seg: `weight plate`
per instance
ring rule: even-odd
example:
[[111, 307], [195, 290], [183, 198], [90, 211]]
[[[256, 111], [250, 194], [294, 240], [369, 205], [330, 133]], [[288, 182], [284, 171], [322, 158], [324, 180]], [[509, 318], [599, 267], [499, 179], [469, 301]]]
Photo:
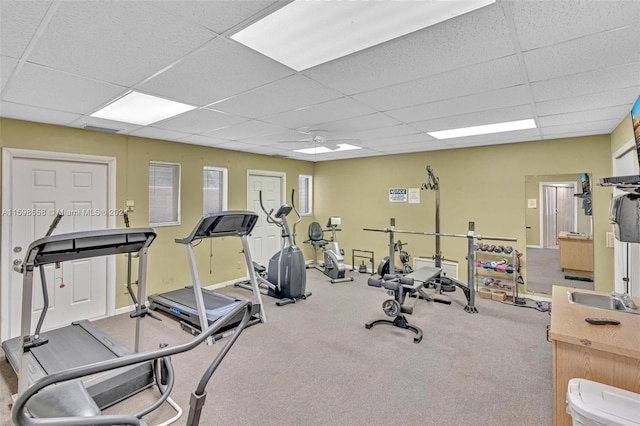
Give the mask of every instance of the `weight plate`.
[[388, 316], [392, 317], [396, 317], [400, 312], [401, 308], [399, 303], [394, 299], [389, 299], [385, 301], [384, 301], [382, 305], [384, 313]]

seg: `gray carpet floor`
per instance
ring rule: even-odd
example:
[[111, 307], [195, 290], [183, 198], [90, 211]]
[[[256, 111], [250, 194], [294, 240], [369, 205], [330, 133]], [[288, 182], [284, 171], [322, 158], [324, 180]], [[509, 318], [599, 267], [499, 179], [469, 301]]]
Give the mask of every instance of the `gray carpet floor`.
[[528, 292], [552, 295], [552, 286], [556, 285], [590, 290], [594, 290], [593, 282], [584, 281], [569, 279], [565, 279], [565, 274], [560, 267], [560, 256], [558, 248], [527, 248], [526, 255], [526, 267], [527, 275], [526, 284]]
[[[356, 281], [333, 284], [320, 271], [308, 270], [307, 289], [314, 293], [309, 299], [278, 308], [272, 298], [265, 297], [268, 321], [246, 329], [210, 381], [201, 425], [464, 425], [552, 425], [551, 344], [545, 341], [546, 326], [551, 321], [548, 313], [485, 299], [477, 299], [478, 314], [464, 313], [465, 299], [461, 290], [449, 294], [453, 303], [448, 305], [418, 300], [409, 321], [423, 329], [425, 336], [420, 344], [413, 343], [413, 333], [399, 328], [381, 325], [368, 330], [363, 325], [368, 321], [385, 317], [380, 304], [389, 297], [383, 289], [366, 286], [368, 275], [349, 271]], [[178, 377], [172, 398], [184, 408], [186, 414], [175, 424], [184, 425], [190, 394], [201, 374], [222, 346], [219, 342], [211, 346], [204, 345], [172, 359]], [[174, 321], [166, 317], [162, 322], [145, 320], [144, 349], [152, 349], [162, 342], [173, 344], [192, 338]], [[17, 390], [16, 378], [7, 362], [1, 361], [0, 369], [0, 421], [9, 425], [11, 394]], [[132, 347], [133, 324], [126, 314], [97, 321], [99, 326], [123, 343]], [[150, 389], [106, 411], [110, 413], [135, 411], [154, 399], [157, 391]], [[149, 424], [156, 424], [174, 415], [170, 408], [163, 407], [147, 417]], [[248, 297], [246, 290], [228, 287], [221, 292]]]

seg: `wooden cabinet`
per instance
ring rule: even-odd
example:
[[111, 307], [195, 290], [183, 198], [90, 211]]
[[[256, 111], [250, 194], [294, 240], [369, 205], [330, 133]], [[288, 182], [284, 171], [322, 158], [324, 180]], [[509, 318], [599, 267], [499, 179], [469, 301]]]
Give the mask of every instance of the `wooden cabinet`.
[[[584, 378], [634, 392], [640, 394], [640, 315], [595, 308], [583, 305], [569, 303], [567, 293], [577, 289], [557, 286], [553, 286], [550, 334], [552, 341], [553, 409], [553, 426], [572, 426], [572, 418], [566, 411], [566, 395], [569, 379], [574, 378]], [[621, 325], [591, 325], [584, 320], [588, 317], [605, 317], [619, 320]], [[577, 290], [586, 293], [597, 293], [589, 290]], [[640, 298], [634, 298], [636, 304], [640, 303]]]
[[593, 238], [587, 237], [577, 234], [573, 234], [566, 232], [561, 232], [558, 237], [560, 250], [560, 266], [564, 272], [593, 275]]

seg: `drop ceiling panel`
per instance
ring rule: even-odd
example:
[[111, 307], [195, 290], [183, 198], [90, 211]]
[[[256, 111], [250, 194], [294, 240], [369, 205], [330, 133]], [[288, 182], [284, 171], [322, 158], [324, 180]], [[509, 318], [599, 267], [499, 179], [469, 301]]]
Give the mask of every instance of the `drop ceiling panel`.
[[232, 140], [241, 140], [249, 138], [261, 137], [261, 136], [279, 133], [288, 130], [283, 127], [255, 120], [250, 120], [239, 124], [213, 131], [207, 134], [215, 137], [224, 138]]
[[620, 120], [618, 119], [613, 119], [609, 120], [600, 120], [588, 122], [584, 122], [579, 124], [554, 125], [543, 128], [541, 132], [544, 138], [548, 139], [551, 138], [563, 138], [568, 136], [587, 135], [607, 134], [611, 133], [611, 129], [618, 125]]
[[12, 1], [2, 0], [0, 15], [0, 54], [18, 59], [21, 58], [30, 41], [31, 41], [47, 11], [51, 4], [51, 1]]
[[122, 93], [123, 89], [117, 86], [96, 81], [26, 63], [18, 75], [14, 77], [2, 100], [30, 105], [66, 112], [82, 114], [94, 110]]
[[509, 1], [516, 29], [522, 50], [525, 51], [592, 34], [624, 26], [637, 25], [640, 20], [640, 4], [635, 0], [618, 0], [616, 1], [586, 1], [580, 2], [580, 7], [576, 8], [575, 2], [556, 1], [552, 2], [536, 1]]
[[153, 127], [187, 133], [195, 133], [193, 134], [203, 133], [240, 123], [248, 120], [245, 118], [203, 108], [200, 109], [192, 110], [175, 117], [153, 124]]
[[562, 114], [538, 117], [537, 121], [542, 127], [563, 125], [588, 123], [592, 121], [605, 120], [618, 120], [630, 111], [629, 107], [626, 105], [586, 111], [581, 111]]
[[223, 139], [219, 139], [205, 135], [191, 135], [180, 139], [180, 142], [188, 143], [193, 144], [207, 146], [217, 147], [229, 142], [228, 140]]
[[[435, 102], [387, 112], [391, 116], [408, 123], [426, 120], [470, 113], [475, 113], [480, 111], [501, 110], [505, 107], [529, 104], [529, 93], [527, 88], [523, 85], [508, 88], [495, 90], [490, 92], [483, 93]], [[497, 112], [494, 119], [493, 123], [502, 121]]]
[[18, 63], [18, 61], [8, 57], [4, 56], [0, 58], [0, 93], [4, 90], [5, 86]]
[[413, 127], [426, 132], [476, 126], [499, 122], [503, 122], [527, 119], [533, 118], [534, 116], [531, 106], [527, 104], [525, 105], [519, 105], [507, 108], [503, 108], [486, 111], [481, 111], [471, 114], [467, 114], [455, 115], [412, 123]]
[[135, 136], [154, 139], [166, 140], [173, 141], [182, 139], [191, 135], [187, 134], [189, 133], [179, 132], [147, 126], [133, 131], [129, 133], [131, 136]]
[[414, 133], [415, 134], [394, 136], [390, 135], [386, 137], [369, 139], [363, 138], [358, 145], [360, 146], [377, 149], [381, 147], [385, 147], [385, 150], [390, 150], [401, 144], [427, 143], [436, 142], [437, 140], [426, 134]]
[[52, 110], [34, 106], [18, 104], [10, 102], [3, 102], [0, 103], [0, 116], [15, 119], [29, 121], [33, 121], [64, 126], [68, 125], [80, 116], [79, 114], [75, 114]]
[[352, 150], [319, 154], [307, 154], [297, 158], [303, 159], [308, 161], [313, 158], [315, 162], [316, 161], [324, 161], [341, 159], [358, 158], [376, 155], [380, 155], [379, 151], [369, 150], [365, 148], [358, 150]]
[[[58, 9], [30, 55], [29, 61], [72, 73], [104, 81], [130, 86], [139, 82], [197, 48], [215, 36], [212, 32], [199, 26], [174, 17], [167, 13], [151, 6], [149, 2], [120, 1], [114, 2], [79, 2], [60, 2]], [[65, 46], [64, 50], [58, 47]]]
[[330, 121], [339, 120], [371, 114], [376, 112], [376, 111], [357, 102], [349, 98], [341, 98], [308, 107], [263, 118], [264, 121], [285, 127], [293, 128], [312, 127], [320, 123], [325, 123]]
[[[448, 149], [452, 147], [443, 141], [432, 140], [428, 141], [424, 141], [409, 143], [405, 143], [401, 144], [402, 153], [429, 151], [444, 149]], [[399, 152], [393, 146], [387, 145], [385, 146], [376, 146], [376, 151], [387, 154], [393, 154]]]
[[364, 141], [364, 140], [368, 141], [378, 139], [396, 137], [403, 137], [409, 135], [414, 135], [420, 133], [416, 128], [405, 124], [401, 124], [390, 126], [371, 129], [358, 132], [349, 133], [351, 135]]
[[640, 61], [633, 64], [624, 65], [610, 68], [597, 70], [569, 76], [538, 82], [531, 83], [531, 90], [533, 97], [536, 102], [580, 96], [588, 94], [627, 88], [633, 93], [638, 94], [638, 88], [640, 85]]
[[316, 127], [329, 132], [334, 133], [349, 134], [352, 132], [377, 129], [401, 124], [401, 122], [384, 113], [375, 113], [343, 120], [338, 120], [330, 122], [320, 123]]
[[241, 142], [258, 146], [269, 145], [273, 145], [280, 146], [284, 149], [290, 149], [288, 148], [296, 149], [301, 145], [308, 143], [307, 141], [310, 137], [309, 134], [303, 132], [291, 130], [286, 130], [281, 132], [243, 138]]
[[496, 5], [491, 5], [445, 22], [351, 55], [342, 59], [312, 68], [303, 73], [326, 85], [347, 94], [353, 94], [421, 78], [454, 69], [511, 55], [515, 52], [502, 9]]
[[564, 43], [522, 53], [530, 80], [535, 81], [545, 80], [604, 68], [640, 61], [640, 51], [637, 45], [640, 38], [640, 24], [634, 26], [580, 38]]
[[[3, 89], [0, 116], [77, 127], [88, 125], [119, 129], [121, 133], [279, 156], [286, 155], [311, 161], [413, 152], [430, 140], [425, 150], [504, 143], [608, 132], [625, 118], [640, 92], [640, 52], [635, 44], [640, 37], [640, 1], [568, 1], [506, 0], [299, 73], [228, 38], [232, 33], [287, 3], [272, 0], [220, 1], [0, 1], [0, 83]], [[130, 90], [136, 90], [200, 107], [195, 111], [143, 128], [134, 125], [91, 118], [89, 114]], [[425, 132], [534, 117], [541, 129], [435, 142]], [[327, 157], [292, 154], [292, 150], [308, 143], [281, 144], [277, 141], [308, 139], [310, 130], [326, 130], [330, 139], [358, 138], [367, 149], [332, 153]]]
[[444, 142], [453, 147], [467, 147], [489, 145], [529, 141], [540, 139], [540, 134], [538, 129], [527, 129], [524, 130], [487, 135], [482, 135], [470, 137], [448, 139]]
[[573, 97], [569, 97], [536, 103], [536, 113], [539, 115], [550, 115], [595, 109], [600, 109], [598, 108], [633, 104], [636, 98], [636, 92], [626, 88]]
[[397, 109], [486, 91], [496, 89], [519, 85], [523, 83], [522, 72], [516, 56], [513, 55], [487, 62], [457, 69], [425, 78], [382, 88], [354, 95], [353, 98], [378, 109], [385, 110]]
[[238, 25], [239, 22], [243, 22], [265, 9], [279, 2], [276, 1], [258, 0], [226, 1], [192, 1], [188, 2], [183, 0], [174, 1], [164, 0], [163, 1], [155, 2], [155, 6], [161, 8], [170, 13], [184, 17], [217, 33], [220, 34]]
[[296, 109], [337, 98], [342, 96], [339, 92], [329, 89], [310, 79], [301, 75], [293, 75], [250, 91], [214, 104], [210, 107], [222, 111], [254, 118], [258, 118]]
[[192, 105], [203, 106], [244, 92], [292, 74], [292, 70], [274, 61], [270, 60], [238, 43], [217, 38], [193, 55], [186, 58], [179, 63], [147, 82], [139, 86], [141, 90], [160, 96], [164, 96]]

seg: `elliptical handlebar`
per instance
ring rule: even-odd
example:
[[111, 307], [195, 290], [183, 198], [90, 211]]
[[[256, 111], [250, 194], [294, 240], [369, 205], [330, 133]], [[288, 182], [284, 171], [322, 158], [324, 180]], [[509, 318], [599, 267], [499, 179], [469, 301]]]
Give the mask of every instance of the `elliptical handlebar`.
[[292, 189], [291, 196], [291, 205], [292, 209], [296, 214], [297, 215], [297, 219], [293, 224], [293, 235], [295, 241], [296, 229], [297, 224], [301, 222], [302, 220], [301, 216], [295, 205], [294, 197], [295, 191], [295, 189]]
[[273, 213], [274, 209], [269, 210], [268, 212], [263, 203], [262, 194], [262, 190], [259, 190], [259, 200], [260, 206], [263, 211], [266, 215], [266, 219], [268, 223], [274, 224], [277, 226], [282, 227], [282, 225], [281, 221], [277, 220], [273, 217]]

